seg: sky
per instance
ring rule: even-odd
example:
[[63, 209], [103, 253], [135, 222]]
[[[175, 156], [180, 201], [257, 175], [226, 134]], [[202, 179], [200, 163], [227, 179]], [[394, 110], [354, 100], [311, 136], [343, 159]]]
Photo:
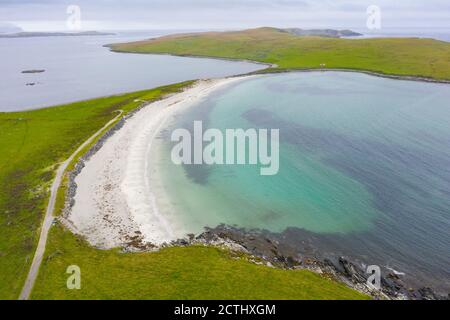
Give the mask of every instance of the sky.
[[380, 9], [380, 28], [386, 30], [434, 28], [442, 30], [450, 30], [450, 0], [77, 0], [0, 0], [0, 21], [13, 23], [28, 31], [51, 31], [67, 29], [67, 18], [74, 17], [74, 12], [67, 13], [68, 5], [77, 5], [80, 10], [80, 26], [82, 30], [135, 30], [168, 29], [178, 30], [185, 29], [197, 30], [210, 29], [238, 29], [264, 26], [314, 28], [348, 28], [361, 31], [367, 28], [368, 13], [367, 8], [373, 4]]

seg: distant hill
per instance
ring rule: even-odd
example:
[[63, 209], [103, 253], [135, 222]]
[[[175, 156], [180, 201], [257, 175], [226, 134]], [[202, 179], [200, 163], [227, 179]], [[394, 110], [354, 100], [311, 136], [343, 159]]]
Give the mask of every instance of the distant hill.
[[114, 33], [110, 33], [93, 31], [86, 31], [82, 32], [66, 32], [68, 33], [62, 32], [18, 32], [14, 33], [2, 34], [0, 32], [0, 38], [18, 38], [35, 37], [39, 37], [72, 36], [98, 36], [115, 35]]
[[450, 43], [431, 39], [407, 38], [379, 38], [369, 39], [361, 38], [351, 39], [338, 36], [353, 34], [347, 31], [340, 31], [334, 36], [297, 36], [292, 30], [286, 29], [265, 27], [238, 31], [179, 34], [133, 42], [108, 45], [112, 50], [120, 52], [172, 54], [173, 55], [210, 57], [256, 61], [272, 65], [272, 67], [264, 72], [269, 72], [304, 69], [349, 69], [373, 72], [398, 76], [420, 77], [438, 80], [450, 80]]
[[355, 32], [351, 30], [345, 30], [323, 29], [309, 29], [291, 28], [287, 28], [285, 29], [280, 29], [282, 30], [295, 35], [300, 36], [310, 36], [329, 37], [336, 38], [345, 37], [362, 36], [362, 34]]
[[11, 23], [5, 22], [0, 22], [0, 35], [4, 34], [17, 33], [24, 31], [19, 27]]

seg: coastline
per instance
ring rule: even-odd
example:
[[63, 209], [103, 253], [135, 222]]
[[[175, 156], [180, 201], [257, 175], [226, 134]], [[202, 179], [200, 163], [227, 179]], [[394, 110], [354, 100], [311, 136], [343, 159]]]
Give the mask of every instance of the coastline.
[[111, 50], [110, 51], [117, 53], [132, 54], [159, 55], [165, 55], [177, 57], [203, 58], [208, 59], [213, 59], [225, 61], [245, 62], [263, 65], [267, 66], [267, 68], [244, 74], [235, 75], [229, 77], [239, 77], [251, 75], [271, 74], [295, 72], [348, 72], [361, 73], [384, 78], [409, 81], [414, 81], [430, 83], [435, 83], [450, 84], [450, 80], [442, 79], [437, 79], [414, 75], [406, 75], [390, 74], [364, 69], [340, 68], [281, 68], [276, 64], [267, 63], [253, 60], [246, 59], [219, 57], [215, 56], [182, 54], [164, 53], [151, 53], [116, 50], [112, 48], [112, 44], [103, 45]]
[[[380, 281], [381, 285], [379, 290], [368, 284], [369, 275], [366, 271], [367, 263], [357, 258], [348, 256], [338, 252], [331, 252], [323, 246], [323, 240], [315, 234], [304, 229], [290, 228], [281, 233], [273, 233], [266, 230], [240, 228], [223, 224], [213, 228], [205, 228], [204, 232], [198, 235], [176, 241], [171, 245], [178, 246], [203, 245], [224, 247], [230, 250], [244, 253], [253, 257], [253, 262], [258, 264], [262, 263], [268, 266], [288, 270], [309, 270], [345, 285], [355, 290], [368, 295], [377, 300], [448, 300], [450, 296], [447, 292], [437, 291], [435, 287], [430, 287], [415, 280], [412, 273], [406, 278], [404, 274], [386, 266], [380, 266], [381, 272]], [[294, 242], [286, 240], [296, 238]]]
[[106, 137], [93, 147], [86, 158], [82, 159], [70, 175], [70, 183], [66, 207], [61, 221], [74, 233], [82, 236], [94, 247], [105, 249], [128, 246], [140, 249], [145, 249], [171, 242], [187, 235], [182, 226], [178, 225], [175, 217], [161, 215], [155, 203], [155, 197], [147, 180], [148, 170], [148, 154], [151, 150], [152, 142], [165, 122], [175, 113], [196, 103], [211, 92], [248, 77], [248, 76], [199, 81], [184, 91], [144, 106], [120, 122], [105, 135]]
[[[259, 65], [266, 66], [266, 68], [259, 70], [260, 71], [276, 68], [279, 66], [276, 64], [267, 63], [253, 60], [245, 59], [231, 58], [202, 55], [178, 54], [166, 53], [163, 52], [159, 53], [153, 53], [139, 52], [127, 51], [115, 50], [113, 47], [114, 44], [107, 44], [102, 47], [110, 48], [109, 49], [111, 52], [125, 54], [131, 54], [154, 55], [164, 56], [183, 57], [187, 58], [206, 59], [210, 59], [223, 61], [234, 62], [245, 62], [254, 64]], [[244, 74], [236, 75], [229, 77], [236, 77], [253, 74], [251, 73]], [[254, 71], [257, 72], [259, 71]]]
[[270, 69], [265, 69], [249, 73], [250, 75], [257, 74], [274, 74], [281, 73], [304, 72], [345, 72], [358, 73], [365, 74], [377, 77], [396, 80], [411, 81], [430, 83], [441, 84], [450, 84], [450, 80], [442, 80], [436, 79], [417, 76], [398, 75], [392, 74], [388, 74], [367, 70], [361, 69], [339, 68], [316, 68], [294, 69], [272, 69], [268, 68]]
[[[224, 246], [230, 250], [248, 253], [263, 260], [267, 265], [290, 269], [301, 268], [308, 269], [327, 276], [344, 283], [348, 286], [379, 299], [446, 299], [427, 287], [418, 287], [406, 281], [393, 270], [384, 272], [382, 293], [370, 289], [365, 282], [367, 277], [361, 267], [363, 263], [350, 257], [335, 256], [333, 261], [321, 254], [320, 247], [313, 245], [316, 255], [312, 257], [306, 254], [299, 260], [286, 255], [286, 247], [273, 246], [273, 238], [269, 238], [263, 233], [259, 234], [253, 230], [234, 229], [218, 227], [196, 235], [188, 235], [183, 226], [177, 225], [176, 217], [167, 217], [159, 213], [151, 186], [142, 178], [148, 176], [146, 159], [153, 140], [164, 123], [176, 112], [195, 104], [208, 94], [233, 82], [249, 78], [251, 75], [209, 80], [200, 80], [184, 91], [150, 104], [145, 104], [134, 112], [128, 115], [106, 134], [100, 143], [95, 145], [89, 152], [85, 160], [81, 160], [75, 171], [71, 173], [71, 190], [64, 216], [61, 220], [72, 232], [85, 238], [92, 246], [102, 249], [121, 247], [123, 251], [132, 252], [153, 251], [166, 246], [195, 245]], [[267, 247], [258, 248], [252, 245], [256, 238]], [[77, 185], [82, 186], [82, 191], [76, 192]], [[86, 217], [86, 212], [93, 214]]]

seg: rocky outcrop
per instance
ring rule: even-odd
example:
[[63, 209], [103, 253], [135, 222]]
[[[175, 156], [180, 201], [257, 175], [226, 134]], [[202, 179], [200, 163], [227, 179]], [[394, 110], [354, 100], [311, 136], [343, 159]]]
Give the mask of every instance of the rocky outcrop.
[[20, 73], [26, 74], [41, 73], [45, 72], [45, 70], [43, 69], [34, 69], [30, 70], [24, 70]]
[[371, 274], [367, 273], [362, 264], [347, 257], [341, 256], [334, 258], [324, 258], [317, 249], [307, 244], [300, 252], [298, 248], [292, 247], [272, 238], [263, 232], [256, 230], [247, 230], [223, 225], [213, 228], [207, 228], [206, 231], [197, 236], [191, 235], [187, 238], [175, 241], [169, 245], [181, 246], [196, 245], [200, 244], [204, 245], [223, 246], [231, 250], [244, 252], [250, 255], [255, 263], [261, 264], [261, 261], [268, 266], [289, 269], [303, 269], [310, 270], [344, 284], [354, 289], [371, 296], [375, 299], [414, 300], [440, 300], [449, 299], [449, 296], [438, 295], [433, 289], [428, 287], [413, 289], [404, 282], [398, 274], [384, 270], [380, 279], [380, 288], [378, 289], [368, 281]]

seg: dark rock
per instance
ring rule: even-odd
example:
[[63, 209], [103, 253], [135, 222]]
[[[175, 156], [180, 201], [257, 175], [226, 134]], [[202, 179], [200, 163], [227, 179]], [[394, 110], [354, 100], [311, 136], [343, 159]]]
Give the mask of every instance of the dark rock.
[[418, 292], [423, 300], [438, 300], [441, 298], [437, 296], [432, 289], [428, 287], [424, 287], [419, 289]]
[[27, 74], [42, 73], [46, 71], [43, 69], [33, 69], [31, 70], [25, 70], [20, 73]]
[[368, 277], [366, 273], [354, 264], [349, 261], [343, 257], [339, 257], [339, 262], [344, 269], [345, 274], [354, 281], [358, 283], [364, 283], [366, 282]]

